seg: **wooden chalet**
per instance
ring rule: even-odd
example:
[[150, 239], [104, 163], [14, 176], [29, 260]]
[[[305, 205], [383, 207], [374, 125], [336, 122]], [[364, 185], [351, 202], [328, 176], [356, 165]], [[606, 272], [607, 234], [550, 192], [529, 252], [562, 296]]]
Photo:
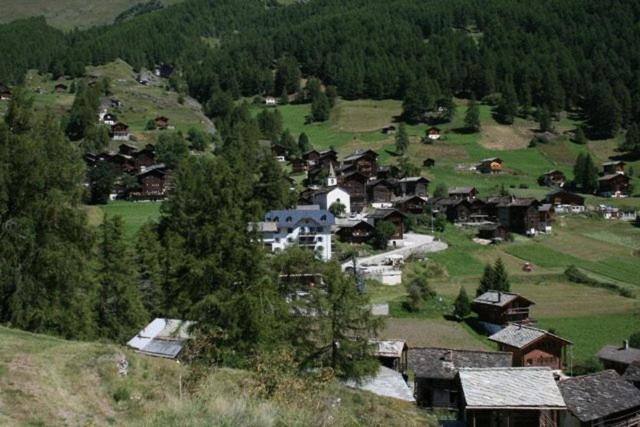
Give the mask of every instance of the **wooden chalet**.
[[459, 406], [462, 398], [459, 383], [456, 377], [460, 368], [477, 368], [510, 367], [512, 362], [512, 353], [466, 350], [458, 350], [442, 348], [427, 348], [411, 348], [408, 353], [408, 368], [414, 375], [414, 395], [417, 405], [426, 408], [456, 410]]
[[405, 177], [397, 181], [396, 186], [396, 194], [399, 196], [408, 196], [413, 195], [426, 197], [427, 195], [428, 185], [430, 181], [424, 177], [418, 176], [416, 177]]
[[435, 165], [435, 159], [431, 158], [427, 158], [422, 162], [423, 167], [429, 168], [433, 168]]
[[272, 142], [270, 142], [270, 149], [273, 157], [287, 159], [288, 157], [288, 149], [284, 146], [280, 144]]
[[566, 411], [566, 406], [551, 369], [544, 367], [499, 367], [497, 368], [463, 368], [459, 370], [458, 375], [462, 392], [458, 426], [474, 427], [558, 427], [561, 415]]
[[151, 144], [147, 144], [144, 148], [140, 150], [134, 151], [131, 155], [134, 160], [137, 171], [143, 171], [152, 166], [156, 164], [155, 146]]
[[489, 158], [481, 160], [479, 164], [477, 165], [476, 170], [484, 174], [497, 174], [503, 172], [503, 163], [504, 163], [502, 159], [495, 157], [491, 157], [493, 158]]
[[96, 157], [96, 162], [101, 161], [106, 162], [110, 164], [121, 173], [134, 174], [136, 173], [136, 166], [132, 156], [120, 153], [112, 154], [106, 153], [102, 153]]
[[115, 114], [109, 113], [105, 113], [102, 117], [102, 122], [106, 125], [112, 126], [113, 125], [117, 123], [117, 117]]
[[535, 235], [540, 229], [540, 217], [539, 208], [540, 204], [537, 200], [530, 198], [521, 198], [509, 197], [508, 200], [502, 200], [496, 204], [496, 217], [499, 223], [507, 228], [510, 232], [514, 232], [529, 235]]
[[640, 350], [629, 346], [629, 342], [625, 340], [622, 344], [622, 346], [610, 345], [604, 346], [596, 355], [606, 369], [612, 369], [620, 374], [624, 374], [628, 367], [635, 363], [640, 363]]
[[111, 126], [111, 131], [112, 139], [116, 141], [128, 141], [130, 138], [129, 130], [129, 126], [122, 122], [118, 122]]
[[137, 151], [137, 147], [133, 145], [124, 143], [118, 146], [118, 153], [129, 156], [136, 152]]
[[338, 229], [336, 233], [337, 236], [340, 241], [353, 244], [360, 244], [367, 243], [372, 238], [375, 228], [372, 224], [363, 220], [347, 220], [342, 222], [338, 222], [337, 225]]
[[351, 208], [351, 212], [360, 212], [367, 206], [367, 187], [368, 177], [358, 172], [352, 172], [352, 173], [338, 176], [338, 185], [346, 191], [350, 195]]
[[386, 125], [388, 126], [384, 126], [381, 131], [383, 134], [390, 135], [395, 133], [396, 131], [396, 126], [394, 125]]
[[390, 203], [395, 196], [395, 187], [394, 183], [389, 180], [385, 179], [380, 179], [376, 180], [367, 182], [367, 198], [369, 203]]
[[378, 165], [377, 162], [378, 154], [372, 150], [366, 150], [364, 151], [357, 151], [343, 159], [343, 164], [348, 167], [352, 167], [357, 171], [368, 177], [376, 177]]
[[415, 195], [406, 196], [393, 199], [394, 207], [406, 214], [408, 213], [413, 214], [423, 214], [428, 203], [426, 199], [422, 197]]
[[131, 192], [128, 196], [132, 199], [139, 200], [160, 200], [165, 198], [169, 187], [170, 172], [168, 170], [162, 163], [148, 168], [144, 171], [137, 174], [139, 188]]
[[455, 199], [459, 199], [472, 200], [476, 199], [478, 192], [475, 187], [453, 187], [448, 190], [448, 194], [449, 198]]
[[307, 161], [300, 158], [291, 158], [289, 160], [292, 170], [293, 173], [300, 173], [308, 171], [309, 167]]
[[391, 236], [391, 240], [402, 240], [404, 236], [404, 221], [406, 217], [403, 213], [396, 209], [392, 208], [388, 209], [375, 209], [371, 212], [366, 215], [367, 220], [373, 221], [374, 228], [379, 222], [384, 221], [392, 223], [396, 229], [395, 233]]
[[603, 175], [624, 174], [624, 170], [626, 163], [623, 161], [610, 161], [608, 162], [604, 162], [602, 165], [603, 171]]
[[576, 206], [584, 206], [585, 201], [584, 197], [566, 190], [559, 189], [548, 193], [545, 197], [545, 202], [551, 204], [555, 206], [561, 205]]
[[169, 126], [169, 118], [168, 118], [164, 116], [159, 116], [154, 119], [154, 120], [156, 128], [160, 130], [164, 130], [168, 128]]
[[627, 195], [630, 185], [630, 178], [623, 174], [618, 173], [601, 176], [603, 177], [598, 178], [598, 194], [610, 197], [618, 197]]
[[538, 206], [539, 218], [539, 231], [544, 232], [551, 232], [552, 226], [553, 221], [554, 221], [553, 217], [555, 212], [553, 204], [545, 203]]
[[602, 426], [618, 427], [631, 426], [640, 426], [640, 391], [613, 370], [606, 370], [601, 372], [561, 380], [558, 384], [568, 410], [563, 416], [563, 426], [589, 427]]
[[307, 152], [302, 155], [302, 159], [307, 162], [309, 169], [321, 168], [324, 170], [328, 170], [330, 165], [334, 165], [338, 164], [337, 156], [337, 152], [332, 149], [321, 151], [315, 150], [311, 150]]
[[538, 180], [540, 185], [543, 185], [551, 187], [562, 187], [565, 185], [566, 179], [565, 175], [562, 171], [558, 170], [552, 170], [543, 174]]
[[58, 84], [56, 84], [54, 88], [55, 92], [60, 93], [64, 93], [68, 91], [68, 86], [64, 84], [60, 83]]
[[439, 128], [435, 127], [431, 127], [426, 130], [426, 136], [429, 140], [434, 141], [440, 139], [441, 135], [441, 131]]
[[487, 214], [485, 204], [482, 200], [476, 199], [472, 200], [451, 198], [439, 198], [430, 200], [433, 210], [439, 212], [444, 213], [449, 221], [453, 223], [470, 222], [480, 222], [487, 219]]
[[511, 352], [513, 356], [513, 366], [519, 367], [532, 366], [542, 366], [557, 370], [563, 369], [567, 358], [567, 346], [572, 345], [570, 341], [544, 330], [521, 324], [510, 324], [503, 329], [492, 335], [488, 339], [498, 344], [498, 350]]
[[530, 308], [536, 303], [518, 294], [491, 290], [486, 292], [474, 299], [471, 305], [471, 309], [477, 314], [480, 321], [497, 325], [506, 325], [510, 323], [527, 323], [531, 322], [530, 313]]

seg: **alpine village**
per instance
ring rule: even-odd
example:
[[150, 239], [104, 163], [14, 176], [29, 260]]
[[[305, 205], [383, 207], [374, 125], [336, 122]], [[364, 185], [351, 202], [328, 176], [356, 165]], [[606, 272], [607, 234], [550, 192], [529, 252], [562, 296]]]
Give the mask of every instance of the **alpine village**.
[[0, 388], [0, 426], [402, 426], [487, 427], [640, 427], [640, 1], [624, 0], [184, 0], [44, 1], [3, 0], [0, 10]]

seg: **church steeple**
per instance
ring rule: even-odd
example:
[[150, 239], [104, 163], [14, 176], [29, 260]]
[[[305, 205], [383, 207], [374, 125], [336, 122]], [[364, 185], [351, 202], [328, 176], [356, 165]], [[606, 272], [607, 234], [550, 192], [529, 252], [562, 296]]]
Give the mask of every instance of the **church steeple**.
[[333, 187], [337, 186], [337, 179], [334, 168], [333, 163], [334, 162], [330, 162], [329, 167], [329, 173], [328, 175], [326, 185], [327, 183], [327, 187]]

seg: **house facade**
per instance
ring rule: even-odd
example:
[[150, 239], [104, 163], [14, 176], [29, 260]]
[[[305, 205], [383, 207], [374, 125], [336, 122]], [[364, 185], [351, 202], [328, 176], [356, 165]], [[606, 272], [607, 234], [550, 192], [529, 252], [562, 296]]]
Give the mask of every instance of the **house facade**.
[[340, 241], [355, 244], [362, 244], [368, 242], [373, 236], [375, 228], [372, 224], [364, 220], [346, 220], [337, 223], [338, 229], [336, 233]]
[[486, 174], [497, 174], [503, 172], [503, 160], [494, 156], [493, 158], [489, 158], [481, 160], [479, 164], [476, 166], [476, 170], [481, 173]]
[[392, 208], [390, 209], [375, 209], [371, 212], [367, 213], [366, 218], [374, 227], [380, 222], [383, 221], [389, 222], [395, 226], [395, 233], [392, 235], [390, 240], [392, 245], [396, 245], [397, 241], [401, 241], [404, 236], [404, 223], [405, 215], [398, 210]]
[[511, 352], [513, 356], [513, 366], [519, 367], [540, 366], [547, 367], [554, 370], [560, 370], [564, 368], [564, 364], [567, 359], [566, 352], [568, 346], [573, 344], [571, 342], [547, 331], [528, 326], [511, 324], [498, 332], [490, 336], [489, 340], [498, 343], [498, 351], [504, 351]]
[[471, 309], [477, 314], [480, 321], [497, 325], [506, 325], [510, 323], [531, 323], [530, 310], [534, 302], [516, 293], [503, 292], [491, 290], [486, 292], [474, 299], [471, 305]]
[[598, 194], [605, 197], [623, 197], [628, 195], [628, 191], [630, 187], [630, 178], [622, 173], [603, 175], [602, 177], [598, 178]]
[[111, 126], [111, 133], [113, 141], [129, 141], [130, 137], [128, 125], [121, 122], [119, 122]]
[[629, 343], [626, 339], [621, 346], [609, 345], [604, 346], [596, 355], [606, 369], [613, 369], [621, 375], [625, 373], [626, 369], [631, 365], [635, 363], [640, 363], [640, 349], [633, 348], [629, 346]]
[[335, 203], [339, 203], [345, 206], [345, 215], [349, 215], [351, 212], [351, 201], [349, 193], [345, 190], [339, 187], [329, 187], [316, 191], [313, 195], [313, 204], [319, 205], [321, 209], [328, 210]]
[[396, 196], [416, 196], [427, 197], [428, 185], [430, 181], [426, 178], [418, 176], [419, 177], [406, 177], [401, 179], [397, 181], [396, 186]]

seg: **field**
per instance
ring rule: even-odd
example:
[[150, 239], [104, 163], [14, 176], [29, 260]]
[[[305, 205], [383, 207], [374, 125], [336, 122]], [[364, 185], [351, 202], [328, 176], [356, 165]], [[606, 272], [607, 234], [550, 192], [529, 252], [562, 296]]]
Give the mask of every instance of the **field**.
[[[65, 30], [70, 30], [76, 28], [85, 29], [97, 25], [110, 24], [120, 13], [141, 2], [137, 0], [112, 0], [106, 1], [90, 0], [2, 0], [2, 14], [0, 14], [0, 24], [23, 18], [34, 16], [44, 16], [50, 25]], [[163, 4], [167, 5], [179, 2], [181, 0], [160, 0]]]
[[[358, 425], [435, 426], [433, 418], [409, 403], [382, 398], [369, 393], [351, 390], [333, 381], [304, 394], [298, 389], [279, 400], [263, 400], [258, 394], [259, 384], [248, 371], [210, 368], [194, 388], [189, 368], [170, 360], [141, 356], [119, 345], [88, 342], [76, 342], [0, 327], [0, 426], [83, 425], [168, 426], [230, 426], [307, 425]], [[128, 372], [125, 377], [118, 374], [117, 361], [123, 358], [128, 361]], [[338, 397], [341, 405], [334, 405]]]

